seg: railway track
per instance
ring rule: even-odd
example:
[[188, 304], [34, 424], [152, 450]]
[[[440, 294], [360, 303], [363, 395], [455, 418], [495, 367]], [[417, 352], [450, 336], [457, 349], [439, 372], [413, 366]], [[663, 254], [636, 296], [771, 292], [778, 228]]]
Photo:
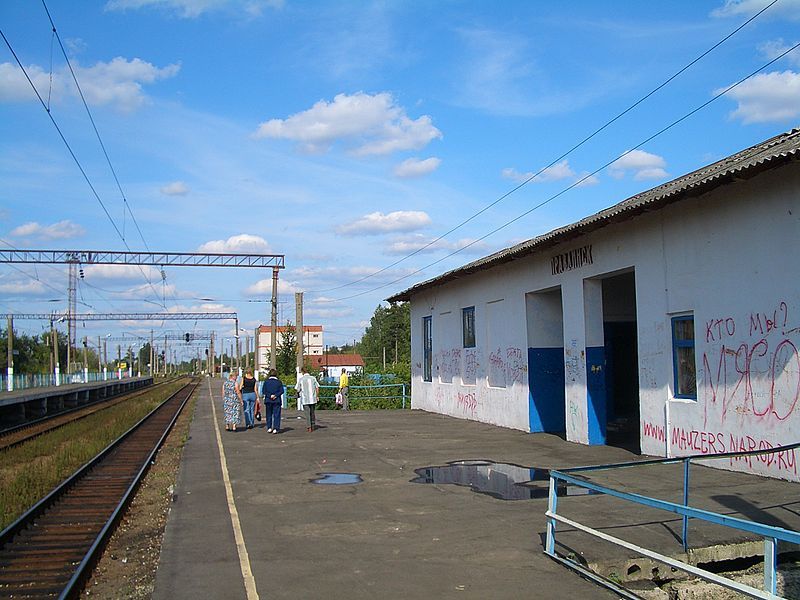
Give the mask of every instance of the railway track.
[[191, 382], [176, 392], [100, 454], [61, 484], [0, 534], [0, 598], [77, 598], [107, 540], [125, 509], [154, 456], [166, 437], [184, 405], [198, 384]]
[[164, 381], [132, 392], [111, 398], [102, 399], [87, 405], [63, 411], [47, 417], [28, 422], [9, 428], [0, 431], [0, 451], [23, 443], [51, 431], [126, 401], [150, 392], [170, 382]]

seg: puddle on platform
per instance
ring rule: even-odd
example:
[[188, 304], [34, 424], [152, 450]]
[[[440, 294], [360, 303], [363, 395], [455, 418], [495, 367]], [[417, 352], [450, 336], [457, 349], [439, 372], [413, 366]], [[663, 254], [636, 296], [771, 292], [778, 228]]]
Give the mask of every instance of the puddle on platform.
[[[436, 484], [452, 484], [471, 488], [475, 492], [485, 494], [501, 500], [522, 500], [548, 498], [549, 470], [483, 460], [454, 461], [444, 466], [435, 466], [416, 469], [417, 477], [411, 483]], [[596, 492], [577, 486], [559, 484], [556, 491], [558, 496], [574, 496], [595, 494]]]
[[355, 473], [318, 473], [319, 477], [310, 481], [313, 483], [327, 485], [348, 485], [361, 483], [363, 480], [359, 474]]

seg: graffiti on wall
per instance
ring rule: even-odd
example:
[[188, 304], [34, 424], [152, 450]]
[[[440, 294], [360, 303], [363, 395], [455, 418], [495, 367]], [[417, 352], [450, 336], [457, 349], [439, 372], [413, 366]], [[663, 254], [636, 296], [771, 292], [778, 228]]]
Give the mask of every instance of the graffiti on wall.
[[480, 364], [477, 350], [473, 349], [466, 349], [464, 352], [464, 369], [463, 382], [466, 384], [475, 384], [477, 379]]
[[474, 392], [464, 393], [458, 392], [456, 399], [456, 406], [464, 413], [474, 417], [477, 409], [477, 400]]
[[704, 400], [704, 427], [708, 425], [709, 411], [718, 412], [721, 424], [735, 415], [740, 424], [754, 419], [768, 425], [774, 425], [789, 418], [796, 411], [800, 394], [800, 355], [796, 344], [800, 327], [792, 326], [789, 304], [783, 301], [767, 311], [752, 311], [744, 321], [730, 316], [716, 317], [705, 322], [705, 339], [707, 347], [701, 359]]
[[501, 387], [526, 382], [528, 369], [527, 364], [527, 354], [522, 349], [514, 347], [508, 347], [504, 350], [499, 347], [489, 353], [489, 364], [488, 381], [490, 386]]
[[[769, 440], [752, 436], [714, 430], [696, 430], [673, 426], [670, 433], [671, 449], [678, 455], [694, 454], [711, 455], [729, 452], [741, 452], [771, 449], [775, 447]], [[797, 476], [797, 459], [795, 449], [786, 449], [774, 453], [751, 456], [730, 457], [723, 459], [731, 466], [745, 467], [749, 469], [757, 468], [780, 475], [790, 474]], [[642, 425], [642, 435], [662, 443], [666, 441], [666, 432], [664, 426], [644, 421]]]

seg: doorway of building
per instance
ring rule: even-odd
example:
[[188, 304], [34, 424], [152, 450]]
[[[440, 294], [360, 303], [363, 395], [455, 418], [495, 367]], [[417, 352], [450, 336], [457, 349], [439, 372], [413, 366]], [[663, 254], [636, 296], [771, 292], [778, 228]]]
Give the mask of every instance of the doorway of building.
[[566, 428], [564, 348], [562, 294], [560, 288], [526, 294], [526, 304], [528, 348], [529, 425], [531, 432], [548, 432], [564, 436]]
[[606, 444], [625, 448], [636, 453], [640, 452], [640, 403], [639, 392], [635, 276], [633, 270], [602, 279], [603, 331], [605, 354]]

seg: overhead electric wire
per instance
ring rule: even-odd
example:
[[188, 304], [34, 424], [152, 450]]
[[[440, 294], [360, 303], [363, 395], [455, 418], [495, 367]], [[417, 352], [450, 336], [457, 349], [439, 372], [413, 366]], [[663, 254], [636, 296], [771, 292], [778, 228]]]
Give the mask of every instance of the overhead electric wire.
[[574, 152], [607, 128], [671, 82], [737, 33], [780, 0], [772, 0], [772, 1], [708, 49], [699, 55], [649, 92], [574, 145], [568, 150], [534, 173], [516, 186], [436, 238], [394, 262], [368, 275], [347, 283], [326, 289], [309, 291], [306, 293], [325, 293], [354, 285], [388, 270], [427, 249], [464, 226], [522, 188], [550, 168]]
[[[130, 215], [133, 222], [146, 249], [150, 251], [149, 245], [147, 243], [135, 217], [131, 209], [118, 177], [97, 127], [74, 70], [61, 40], [58, 32], [45, 1], [46, 0], [42, 0], [42, 4], [51, 26], [53, 34], [58, 42], [60, 48], [65, 61], [68, 67], [86, 112], [104, 156], [115, 181], [123, 202], [123, 219], [125, 209]], [[157, 298], [158, 294], [152, 282], [146, 274], [141, 266], [138, 267], [145, 280], [150, 286]], [[124, 220], [123, 227], [122, 238], [127, 248], [128, 247], [124, 233]], [[165, 298], [161, 305], [166, 309], [166, 303]], [[51, 67], [51, 77], [52, 75], [52, 65]]]
[[[122, 198], [124, 205], [131, 217], [142, 241], [146, 249], [150, 251], [149, 247], [131, 209], [118, 177], [95, 122], [73, 68], [66, 52], [46, 3], [42, 0], [42, 4], [52, 28], [52, 32], [58, 42], [60, 48], [63, 56], [69, 69], [93, 129]], [[52, 65], [51, 67], [51, 77], [52, 75]]]
[[698, 112], [760, 72], [800, 47], [800, 42], [793, 46], [746, 76], [722, 90], [703, 103], [640, 142], [620, 155], [608, 161], [598, 168], [582, 177], [560, 191], [480, 237], [447, 255], [404, 276], [377, 287], [345, 297], [331, 300], [317, 300], [317, 302], [337, 302], [351, 299], [371, 293], [400, 282], [429, 268], [436, 265], [500, 231], [561, 196], [567, 192], [608, 167], [622, 157], [627, 155], [666, 132]]

